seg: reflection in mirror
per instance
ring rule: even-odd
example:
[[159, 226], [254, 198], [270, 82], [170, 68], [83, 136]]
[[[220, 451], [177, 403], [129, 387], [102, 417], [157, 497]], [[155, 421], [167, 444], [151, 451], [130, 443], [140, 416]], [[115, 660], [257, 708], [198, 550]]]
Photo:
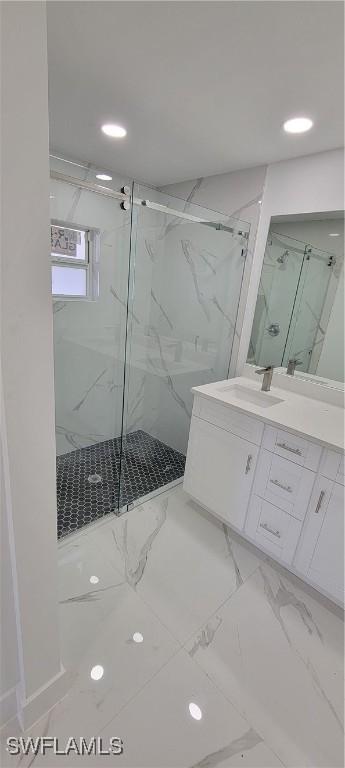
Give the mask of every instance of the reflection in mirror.
[[289, 360], [297, 360], [296, 373], [304, 372], [318, 380], [344, 381], [344, 213], [332, 214], [276, 217], [272, 219], [267, 240], [253, 324], [247, 362], [262, 366], [270, 364], [287, 368]]

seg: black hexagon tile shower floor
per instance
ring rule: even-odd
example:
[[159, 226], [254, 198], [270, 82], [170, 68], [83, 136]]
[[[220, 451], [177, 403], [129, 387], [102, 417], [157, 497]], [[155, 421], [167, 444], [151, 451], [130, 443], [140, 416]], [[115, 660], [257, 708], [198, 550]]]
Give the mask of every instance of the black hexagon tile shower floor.
[[[57, 457], [57, 515], [58, 539], [102, 517], [128, 504], [181, 477], [184, 471], [186, 457], [140, 429], [123, 437], [123, 451], [120, 471], [121, 438], [110, 439]], [[121, 470], [121, 488], [118, 487]]]

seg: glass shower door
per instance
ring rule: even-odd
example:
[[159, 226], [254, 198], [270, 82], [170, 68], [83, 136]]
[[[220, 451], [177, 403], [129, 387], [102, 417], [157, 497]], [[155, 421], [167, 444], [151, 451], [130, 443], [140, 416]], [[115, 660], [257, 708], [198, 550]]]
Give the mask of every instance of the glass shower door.
[[191, 387], [227, 378], [236, 328], [237, 315], [246, 254], [249, 225], [141, 185], [134, 185], [132, 218], [129, 301], [128, 305], [121, 477], [119, 507], [123, 508], [179, 480], [183, 476], [193, 399]]
[[[131, 212], [122, 210], [118, 199], [78, 185], [78, 179], [70, 176], [79, 172], [81, 181], [94, 182], [95, 170], [66, 166], [62, 160], [53, 164], [50, 196], [52, 228], [52, 270], [63, 270], [63, 276], [53, 280], [54, 354], [56, 417], [58, 537], [65, 536], [110, 513], [117, 511], [121, 457], [121, 434], [123, 419], [124, 365], [127, 310]], [[75, 274], [85, 277], [76, 281]], [[118, 179], [118, 190], [124, 182]], [[76, 284], [79, 292], [76, 296]]]
[[282, 233], [271, 231], [267, 240], [257, 299], [249, 352], [247, 360], [261, 366], [270, 364], [287, 367], [289, 359], [295, 358], [300, 361], [299, 370], [315, 373], [317, 366], [337, 286], [337, 280], [334, 275], [335, 256]]
[[261, 366], [271, 364], [275, 366], [281, 366], [287, 337], [291, 323], [291, 315], [300, 279], [304, 256], [304, 250], [303, 245], [292, 239], [271, 231], [269, 235], [265, 251], [252, 330], [248, 361]]
[[302, 269], [292, 313], [290, 325], [283, 357], [282, 365], [286, 366], [289, 359], [294, 358], [300, 360], [300, 370], [305, 372], [316, 373], [318, 363], [333, 302], [335, 296], [336, 282], [333, 277], [333, 272], [336, 261], [335, 256], [312, 246], [306, 244]]

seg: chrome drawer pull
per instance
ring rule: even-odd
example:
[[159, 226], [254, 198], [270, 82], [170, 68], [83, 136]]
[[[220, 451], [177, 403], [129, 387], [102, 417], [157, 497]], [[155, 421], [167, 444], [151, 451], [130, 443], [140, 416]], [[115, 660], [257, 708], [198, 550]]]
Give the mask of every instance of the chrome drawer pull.
[[325, 495], [325, 491], [322, 490], [320, 493], [319, 497], [315, 510], [315, 514], [318, 514], [321, 508], [323, 500]]
[[281, 538], [281, 534], [280, 534], [279, 530], [274, 530], [269, 527], [266, 523], [260, 523], [260, 527], [266, 530], [266, 531], [270, 533], [274, 536], [278, 538]]
[[289, 486], [287, 484], [287, 486], [281, 483], [277, 480], [270, 479], [270, 482], [275, 485], [288, 492], [288, 493], [292, 493], [293, 491], [293, 489]]
[[289, 446], [285, 443], [277, 443], [276, 445], [281, 448], [290, 452], [296, 455], [302, 456], [302, 451], [298, 448], [293, 448]]
[[245, 470], [245, 474], [248, 474], [251, 468], [251, 465], [253, 457], [252, 454], [249, 454], [247, 458], [246, 466]]

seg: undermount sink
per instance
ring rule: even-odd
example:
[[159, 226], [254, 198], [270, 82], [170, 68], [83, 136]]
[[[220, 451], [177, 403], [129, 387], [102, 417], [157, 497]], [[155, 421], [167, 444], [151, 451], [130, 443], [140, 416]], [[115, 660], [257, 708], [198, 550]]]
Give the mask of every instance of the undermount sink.
[[251, 388], [236, 384], [230, 384], [219, 388], [220, 391], [229, 393], [233, 397], [238, 400], [243, 401], [257, 405], [261, 407], [267, 408], [282, 402], [284, 400], [273, 395], [269, 392], [257, 391]]

